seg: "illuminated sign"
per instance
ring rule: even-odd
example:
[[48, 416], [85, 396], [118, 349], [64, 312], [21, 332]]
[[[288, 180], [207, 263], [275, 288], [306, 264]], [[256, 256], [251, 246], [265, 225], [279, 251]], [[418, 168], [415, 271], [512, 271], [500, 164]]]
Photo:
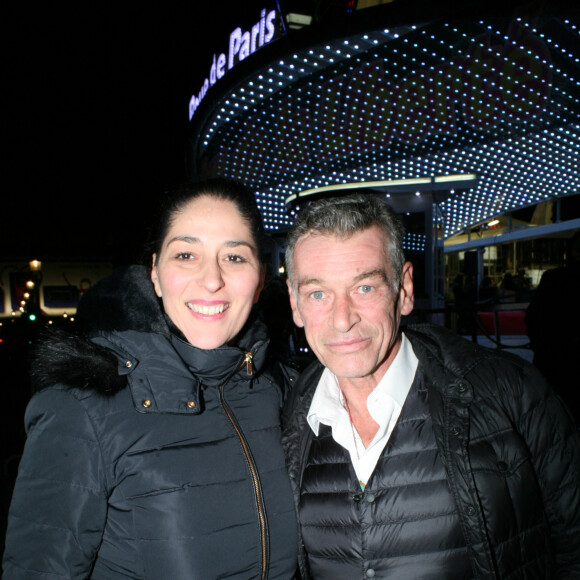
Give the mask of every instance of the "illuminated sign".
[[263, 9], [261, 13], [260, 20], [249, 29], [245, 31], [239, 27], [230, 33], [228, 53], [214, 54], [209, 74], [197, 95], [192, 95], [189, 105], [189, 119], [191, 120], [197, 108], [211, 86], [212, 86], [237, 64], [253, 53], [273, 40], [276, 34], [276, 11]]

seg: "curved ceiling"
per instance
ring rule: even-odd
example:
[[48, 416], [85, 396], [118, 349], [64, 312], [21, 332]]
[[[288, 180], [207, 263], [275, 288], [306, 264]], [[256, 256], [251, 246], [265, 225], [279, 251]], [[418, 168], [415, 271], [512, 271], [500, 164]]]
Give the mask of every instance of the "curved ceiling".
[[406, 22], [387, 27], [389, 9], [366, 10], [365, 26], [348, 26], [349, 32], [335, 30], [331, 36], [313, 28], [275, 42], [247, 60], [228, 84], [207, 97], [204, 112], [194, 115], [191, 132], [193, 164], [200, 176], [220, 175], [241, 180], [254, 189], [268, 230], [285, 230], [293, 220], [285, 204], [286, 197], [314, 188], [344, 184], [440, 177], [456, 174], [476, 174], [475, 186], [453, 191], [440, 205], [439, 223], [445, 237], [506, 212], [546, 200], [580, 193], [580, 30], [578, 20], [552, 14], [530, 14]]

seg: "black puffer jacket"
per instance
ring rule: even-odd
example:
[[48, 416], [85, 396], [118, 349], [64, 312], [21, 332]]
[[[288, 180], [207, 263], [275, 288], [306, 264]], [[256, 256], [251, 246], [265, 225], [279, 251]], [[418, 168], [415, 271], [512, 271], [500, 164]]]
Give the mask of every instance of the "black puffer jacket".
[[[418, 358], [428, 392], [428, 404], [436, 442], [459, 517], [474, 576], [478, 579], [503, 579], [554, 578], [558, 580], [580, 578], [580, 438], [571, 417], [537, 371], [522, 359], [476, 346], [439, 327], [422, 325], [405, 330]], [[300, 506], [300, 483], [313, 434], [305, 419], [323, 368], [316, 362], [303, 372], [288, 401], [283, 441], [298, 510]], [[363, 558], [384, 559], [384, 563], [376, 568], [387, 570], [391, 546], [385, 541], [382, 553], [363, 554]], [[377, 518], [389, 517], [385, 497], [376, 496], [372, 505]], [[335, 533], [360, 535], [361, 531], [350, 525], [337, 513], [335, 517], [343, 523]], [[299, 559], [304, 578], [310, 578], [307, 557], [302, 548]], [[352, 556], [338, 553], [336, 548], [331, 553], [336, 562]], [[404, 552], [411, 553], [421, 547], [409, 545]], [[365, 577], [365, 565], [361, 560], [361, 578]], [[329, 497], [321, 513], [330, 509]], [[364, 494], [374, 492], [368, 486]]]
[[198, 350], [169, 331], [145, 269], [134, 267], [120, 271], [91, 289], [83, 299], [80, 313], [93, 331], [92, 341], [71, 337], [45, 343], [36, 364], [36, 376], [44, 385], [52, 384], [33, 397], [26, 414], [27, 440], [10, 510], [3, 576], [6, 580], [36, 578], [159, 579], [263, 578], [292, 579], [296, 568], [296, 524], [294, 507], [280, 442], [280, 412], [286, 393], [282, 369], [269, 361], [264, 326], [257, 322], [246, 329], [238, 347]]

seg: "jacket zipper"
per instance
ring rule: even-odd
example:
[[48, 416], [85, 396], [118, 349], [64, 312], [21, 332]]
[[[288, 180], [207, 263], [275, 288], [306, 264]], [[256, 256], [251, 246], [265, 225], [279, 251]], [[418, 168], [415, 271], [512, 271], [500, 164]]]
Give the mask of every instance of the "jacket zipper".
[[251, 352], [247, 352], [244, 357], [244, 359], [240, 367], [241, 369], [246, 363], [247, 369], [247, 375], [249, 376], [253, 376], [253, 353]]
[[[224, 392], [224, 388], [229, 380], [229, 378], [219, 386], [219, 390], [220, 402], [226, 413], [240, 441], [250, 469], [253, 488], [255, 496], [258, 514], [262, 554], [261, 564], [262, 568], [261, 576], [261, 580], [267, 580], [268, 575], [269, 557], [269, 545], [266, 514], [263, 496], [257, 468], [248, 443], [242, 430], [234, 414], [225, 399]], [[246, 352], [238, 370], [246, 366], [246, 371], [248, 376], [253, 376], [253, 352]]]

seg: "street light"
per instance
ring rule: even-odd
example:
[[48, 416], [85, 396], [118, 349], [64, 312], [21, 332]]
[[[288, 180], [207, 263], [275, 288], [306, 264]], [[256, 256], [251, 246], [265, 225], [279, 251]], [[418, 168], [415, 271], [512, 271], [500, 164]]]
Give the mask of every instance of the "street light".
[[28, 316], [28, 320], [32, 322], [36, 321], [41, 313], [40, 306], [40, 289], [42, 278], [41, 270], [42, 268], [42, 262], [37, 259], [31, 259], [28, 264], [30, 272], [30, 277], [26, 284], [27, 289], [29, 290], [27, 300], [26, 311]]

